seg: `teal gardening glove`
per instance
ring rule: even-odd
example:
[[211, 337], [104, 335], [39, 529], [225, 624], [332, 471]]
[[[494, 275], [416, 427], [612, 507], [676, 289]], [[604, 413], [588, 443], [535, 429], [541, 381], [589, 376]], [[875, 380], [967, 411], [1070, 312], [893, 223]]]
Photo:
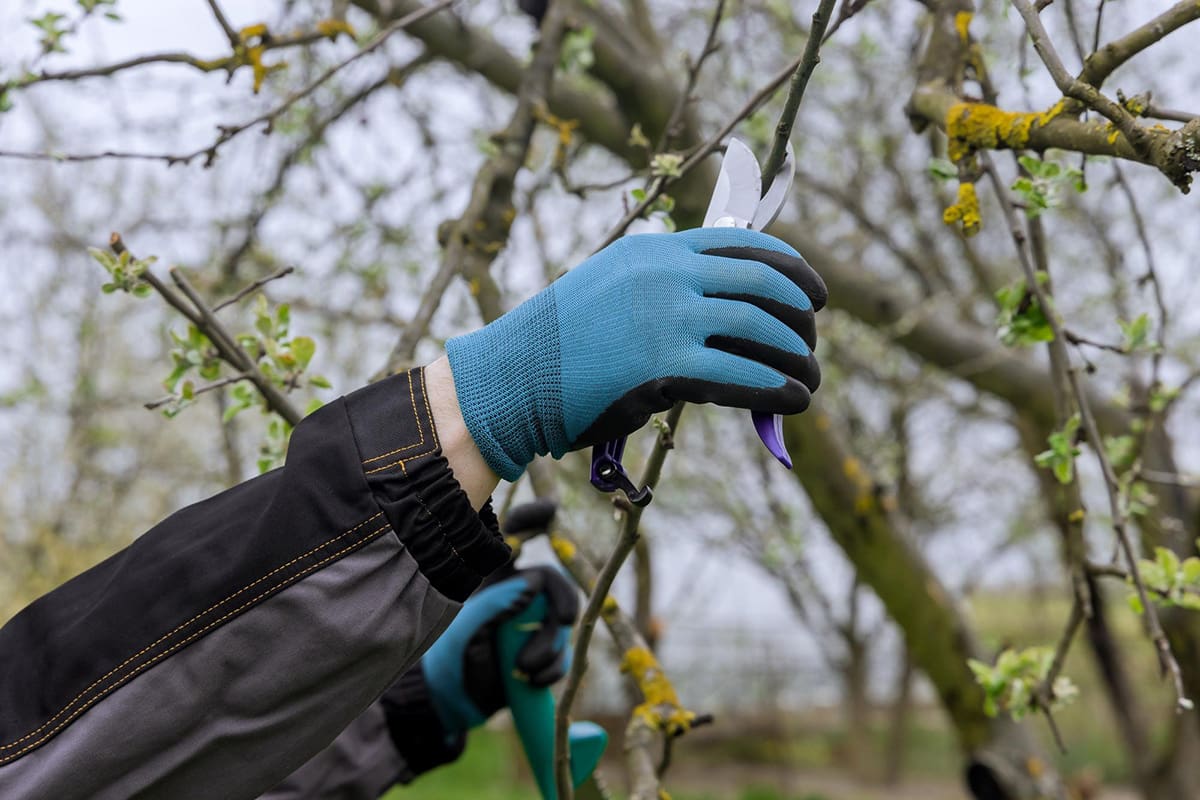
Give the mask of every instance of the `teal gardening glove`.
[[536, 688], [547, 687], [565, 676], [571, 661], [570, 634], [579, 609], [578, 591], [562, 574], [547, 565], [520, 570], [507, 569], [467, 599], [458, 615], [417, 664], [384, 694], [382, 700], [394, 743], [406, 762], [406, 774], [399, 777], [403, 783], [439, 765], [455, 760], [462, 752], [468, 730], [483, 724], [495, 712], [509, 705], [496, 641], [499, 628], [507, 621], [527, 612], [542, 621], [518, 653], [515, 666], [520, 677]]
[[515, 309], [478, 331], [448, 340], [446, 348], [463, 417], [486, 462], [502, 479], [515, 480], [538, 453], [560, 457], [566, 452], [626, 435], [678, 401], [718, 404], [771, 413], [793, 414], [805, 410], [821, 379], [813, 350], [816, 340], [813, 312], [823, 307], [827, 292], [820, 278], [794, 249], [770, 235], [739, 228], [702, 228], [674, 234], [635, 235], [618, 240]]

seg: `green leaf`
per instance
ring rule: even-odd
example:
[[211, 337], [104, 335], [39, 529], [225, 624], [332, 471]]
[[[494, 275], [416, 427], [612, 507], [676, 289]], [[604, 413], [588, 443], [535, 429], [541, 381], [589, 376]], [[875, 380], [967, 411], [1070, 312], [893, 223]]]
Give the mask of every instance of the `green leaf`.
[[660, 177], [677, 178], [681, 176], [681, 169], [683, 162], [683, 155], [676, 153], [659, 153], [652, 158], [651, 165], [651, 174], [655, 177]]
[[1168, 548], [1158, 546], [1155, 550], [1157, 564], [1161, 570], [1166, 582], [1166, 588], [1171, 588], [1175, 586], [1178, 580], [1180, 569], [1180, 561], [1177, 555], [1173, 551]]
[[318, 375], [309, 376], [308, 380], [310, 384], [316, 387], [324, 389], [328, 389], [332, 388], [332, 385], [328, 378]]
[[595, 62], [593, 47], [595, 39], [595, 30], [591, 25], [569, 31], [563, 37], [560, 54], [560, 66], [567, 74], [584, 72], [591, 68]]
[[300, 370], [306, 369], [312, 358], [315, 352], [316, 344], [312, 338], [305, 336], [296, 337], [291, 340], [291, 352]]
[[1126, 468], [1133, 462], [1136, 454], [1136, 438], [1131, 435], [1105, 437], [1105, 449], [1107, 456], [1113, 467], [1119, 470]]
[[1144, 608], [1138, 595], [1135, 593], [1128, 596], [1128, 604], [1135, 614], [1142, 615], [1144, 614]]
[[1124, 339], [1122, 349], [1126, 352], [1133, 352], [1143, 348], [1147, 342], [1149, 331], [1149, 317], [1147, 313], [1142, 313], [1132, 321], [1128, 322], [1118, 320]]
[[1200, 558], [1194, 557], [1189, 557], [1183, 561], [1180, 569], [1183, 583], [1190, 586], [1195, 586], [1200, 588]]
[[957, 179], [958, 175], [958, 169], [956, 165], [947, 159], [941, 158], [930, 158], [927, 168], [930, 175], [936, 179], [945, 181]]
[[[1033, 292], [1028, 290], [1024, 280], [1018, 280], [998, 290], [995, 295], [1000, 308], [997, 317], [998, 333], [1002, 341], [1008, 346], [1026, 346], [1042, 342], [1053, 341], [1054, 334], [1049, 320], [1043, 312]], [[1038, 277], [1039, 283], [1044, 283], [1046, 278], [1042, 272]]]

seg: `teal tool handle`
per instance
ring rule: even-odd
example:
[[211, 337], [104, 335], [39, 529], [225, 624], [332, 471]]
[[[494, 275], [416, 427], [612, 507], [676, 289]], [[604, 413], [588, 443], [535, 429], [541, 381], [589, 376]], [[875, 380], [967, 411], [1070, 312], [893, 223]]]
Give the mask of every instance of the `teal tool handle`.
[[[508, 703], [529, 764], [543, 800], [557, 800], [554, 770], [555, 699], [548, 687], [534, 687], [519, 675], [516, 667], [517, 655], [534, 630], [538, 628], [545, 616], [545, 599], [539, 596], [520, 614], [502, 625], [497, 634], [497, 646]], [[599, 726], [589, 722], [572, 723], [569, 733], [569, 748], [573, 783], [577, 786], [591, 775], [607, 743], [607, 734]]]

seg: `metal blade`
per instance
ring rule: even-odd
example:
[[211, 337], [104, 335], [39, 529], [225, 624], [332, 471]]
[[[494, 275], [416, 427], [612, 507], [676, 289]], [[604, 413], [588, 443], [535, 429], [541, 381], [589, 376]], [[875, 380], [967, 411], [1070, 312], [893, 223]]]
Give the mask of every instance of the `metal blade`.
[[787, 199], [795, 171], [795, 162], [792, 144], [788, 142], [786, 148], [786, 156], [784, 161], [776, 175], [768, 178], [770, 182], [766, 191], [761, 200], [755, 213], [750, 227], [756, 230], [763, 230], [776, 219]]
[[761, 173], [757, 159], [747, 146], [735, 138], [730, 140], [722, 162], [718, 179], [704, 221], [704, 227], [710, 227], [723, 217], [731, 217], [737, 227], [747, 227], [755, 217], [761, 197]]

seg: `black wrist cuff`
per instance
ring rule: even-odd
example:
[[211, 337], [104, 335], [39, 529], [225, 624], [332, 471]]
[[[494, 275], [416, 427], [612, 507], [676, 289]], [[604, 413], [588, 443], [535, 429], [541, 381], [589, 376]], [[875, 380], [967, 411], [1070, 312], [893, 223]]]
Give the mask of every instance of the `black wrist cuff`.
[[427, 687], [422, 666], [419, 662], [407, 672], [386, 691], [381, 699], [391, 739], [406, 765], [396, 780], [401, 783], [409, 783], [419, 775], [436, 767], [456, 760], [465, 749], [466, 732], [446, 732], [437, 714]]
[[360, 454], [364, 478], [391, 525], [431, 584], [449, 599], [463, 602], [487, 575], [510, 559], [511, 551], [503, 540], [490, 505], [476, 513], [442, 456], [426, 393], [423, 369], [416, 369], [381, 380], [344, 398]]

